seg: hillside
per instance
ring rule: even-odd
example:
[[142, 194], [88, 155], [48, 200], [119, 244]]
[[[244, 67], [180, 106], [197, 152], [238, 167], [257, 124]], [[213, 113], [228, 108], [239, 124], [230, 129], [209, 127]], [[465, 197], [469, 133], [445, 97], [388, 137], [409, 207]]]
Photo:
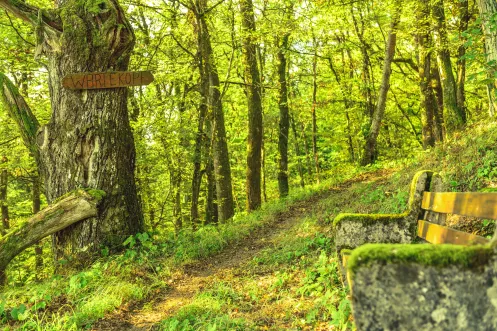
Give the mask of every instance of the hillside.
[[[194, 233], [184, 232], [179, 235], [175, 242], [164, 242], [143, 234], [127, 241], [127, 252], [111, 257], [103, 256], [95, 263], [79, 271], [63, 270], [41, 283], [7, 289], [1, 296], [0, 311], [6, 330], [13, 328], [50, 330], [90, 328], [96, 330], [251, 330], [276, 330], [287, 329], [324, 330], [333, 329], [342, 330], [354, 328], [346, 289], [342, 288], [337, 272], [337, 263], [333, 245], [333, 233], [330, 222], [338, 212], [385, 213], [401, 212], [405, 208], [408, 187], [413, 174], [420, 169], [432, 169], [440, 172], [448, 190], [463, 191], [493, 190], [497, 181], [497, 166], [496, 125], [491, 123], [472, 126], [442, 147], [421, 153], [412, 159], [362, 169], [360, 174], [336, 174], [341, 180], [330, 180], [318, 187], [299, 192], [284, 200], [263, 205], [262, 210], [246, 215], [238, 215], [233, 223], [203, 229]], [[492, 221], [485, 224], [470, 222], [462, 226], [481, 235], [491, 234], [495, 225]]]

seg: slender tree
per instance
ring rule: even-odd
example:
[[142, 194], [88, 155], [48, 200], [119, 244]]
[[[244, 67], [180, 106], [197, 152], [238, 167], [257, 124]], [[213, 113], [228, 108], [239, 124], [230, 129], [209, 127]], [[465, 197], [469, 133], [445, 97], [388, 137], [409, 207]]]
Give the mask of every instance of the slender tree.
[[[7, 199], [8, 177], [8, 172], [7, 168], [2, 168], [4, 169], [0, 169], [0, 204], [2, 227], [1, 231], [3, 235], [8, 231], [10, 227], [9, 218], [9, 212]], [[5, 164], [7, 162], [7, 158], [3, 156], [1, 163]]]
[[422, 127], [423, 147], [427, 148], [435, 145], [437, 138], [435, 134], [435, 112], [437, 111], [433, 89], [431, 85], [431, 62], [432, 54], [430, 14], [430, 0], [417, 1], [417, 15], [418, 31], [417, 38], [419, 57], [418, 73], [419, 77], [420, 99]]
[[195, 0], [195, 3], [191, 2], [190, 6], [194, 11], [199, 53], [202, 63], [202, 74], [208, 79], [209, 87], [209, 97], [207, 101], [209, 115], [212, 119], [212, 127], [211, 134], [212, 138], [214, 171], [216, 184], [216, 196], [217, 200], [219, 221], [224, 222], [230, 219], [234, 214], [234, 207], [231, 176], [231, 170], [226, 137], [226, 133], [223, 107], [221, 98], [220, 81], [216, 65], [214, 59], [210, 36], [206, 18], [206, 12], [210, 11], [207, 5], [207, 0]]
[[457, 69], [457, 90], [456, 95], [457, 105], [463, 114], [467, 115], [466, 106], [465, 84], [466, 78], [466, 50], [464, 34], [468, 28], [471, 16], [469, 10], [469, 5], [468, 0], [457, 0], [458, 20], [458, 26], [459, 44], [457, 52], [457, 61], [456, 65]]
[[312, 82], [313, 87], [312, 92], [312, 109], [311, 113], [312, 115], [312, 142], [314, 161], [315, 168], [316, 174], [316, 180], [319, 185], [320, 179], [320, 171], [318, 150], [317, 139], [318, 130], [317, 125], [317, 116], [316, 112], [317, 104], [317, 47], [317, 42], [314, 36], [314, 53], [312, 66], [313, 84]]
[[263, 135], [262, 100], [262, 94], [260, 74], [257, 58], [257, 45], [254, 37], [256, 30], [253, 5], [252, 0], [240, 0], [240, 10], [242, 14], [243, 40], [243, 47], [244, 59], [246, 92], [248, 104], [248, 132], [247, 155], [246, 184], [247, 206], [248, 211], [260, 208], [261, 203], [261, 156]]
[[279, 121], [279, 137], [278, 142], [279, 160], [278, 184], [280, 197], [284, 197], [288, 195], [289, 191], [288, 174], [288, 142], [290, 119], [288, 99], [287, 66], [286, 50], [288, 47], [290, 33], [286, 32], [279, 42], [278, 57], [278, 69], [277, 67], [279, 86], [279, 110], [280, 114]]
[[[494, 0], [479, 0], [477, 1], [481, 19], [482, 17], [482, 26], [485, 38], [485, 53], [487, 61], [490, 64], [488, 70], [489, 77], [494, 78], [496, 69], [495, 63], [497, 63], [497, 31], [495, 28], [495, 22], [494, 18], [497, 13], [497, 2]], [[489, 102], [489, 115], [493, 117], [497, 108], [497, 103], [495, 94], [496, 82], [493, 78], [493, 83], [487, 84], [487, 90]]]
[[391, 66], [395, 53], [397, 37], [397, 31], [400, 20], [401, 10], [401, 1], [396, 1], [385, 52], [385, 58], [383, 67], [382, 82], [380, 88], [376, 110], [373, 114], [371, 124], [369, 128], [364, 147], [363, 154], [361, 161], [361, 165], [367, 165], [372, 163], [375, 161], [377, 153], [377, 138], [379, 134], [381, 125], [385, 111], [388, 91], [390, 87]]
[[[39, 213], [41, 209], [40, 188], [41, 184], [39, 175], [35, 174], [33, 178], [32, 191], [32, 208], [33, 214]], [[40, 241], [35, 246], [35, 252], [36, 260], [35, 258], [36, 268], [37, 272], [40, 272], [43, 268], [44, 263], [43, 262], [43, 247]], [[38, 274], [36, 279], [39, 279]]]
[[457, 86], [452, 67], [448, 42], [448, 36], [446, 24], [446, 19], [443, 0], [434, 0], [432, 9], [435, 20], [437, 48], [437, 56], [441, 82], [443, 91], [445, 123], [446, 129], [450, 132], [460, 127], [466, 123], [466, 115], [463, 109], [459, 107], [457, 100]]

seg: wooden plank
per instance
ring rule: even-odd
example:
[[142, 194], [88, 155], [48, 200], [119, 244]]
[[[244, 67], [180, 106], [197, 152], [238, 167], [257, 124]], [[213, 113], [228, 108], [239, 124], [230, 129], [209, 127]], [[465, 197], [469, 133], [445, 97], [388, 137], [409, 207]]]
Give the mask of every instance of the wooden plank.
[[455, 214], [465, 216], [489, 219], [497, 219], [497, 193], [480, 193], [482, 192], [464, 193], [446, 192], [442, 193], [436, 192], [424, 192], [422, 204], [422, 208], [426, 210], [430, 210], [435, 212]]
[[71, 74], [64, 77], [62, 83], [65, 88], [70, 89], [101, 89], [147, 85], [149, 84], [155, 79], [151, 72], [147, 71], [138, 71], [136, 72], [103, 72], [85, 73]]
[[452, 229], [448, 227], [440, 225], [423, 220], [418, 220], [418, 231], [417, 235], [422, 238], [431, 243], [436, 244], [441, 244], [445, 243], [461, 245], [480, 244], [486, 244], [489, 240], [483, 237], [476, 235]]

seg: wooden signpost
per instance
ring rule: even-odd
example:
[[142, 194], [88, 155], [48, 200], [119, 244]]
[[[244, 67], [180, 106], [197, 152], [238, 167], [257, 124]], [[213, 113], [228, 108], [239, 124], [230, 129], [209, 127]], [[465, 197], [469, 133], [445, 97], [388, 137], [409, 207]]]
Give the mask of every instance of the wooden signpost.
[[150, 71], [139, 71], [137, 72], [107, 72], [85, 73], [71, 74], [64, 77], [62, 84], [66, 89], [103, 89], [123, 87], [147, 85], [151, 83], [154, 79], [154, 77]]

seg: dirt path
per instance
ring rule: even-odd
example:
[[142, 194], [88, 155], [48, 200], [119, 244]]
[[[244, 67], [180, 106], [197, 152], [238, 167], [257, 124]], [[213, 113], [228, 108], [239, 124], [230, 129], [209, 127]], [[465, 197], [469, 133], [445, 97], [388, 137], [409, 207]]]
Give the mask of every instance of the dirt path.
[[173, 315], [182, 307], [188, 304], [198, 292], [212, 284], [237, 275], [245, 263], [249, 262], [257, 254], [262, 250], [277, 244], [275, 239], [299, 224], [302, 220], [318, 202], [349, 187], [356, 182], [374, 179], [385, 176], [388, 172], [382, 171], [371, 174], [367, 174], [346, 182], [338, 187], [331, 188], [313, 196], [309, 199], [298, 202], [291, 206], [288, 211], [278, 214], [273, 222], [254, 232], [251, 236], [229, 246], [217, 255], [184, 266], [183, 272], [171, 281], [171, 287], [162, 293], [156, 295], [147, 302], [123, 307], [113, 312], [94, 325], [94, 330], [152, 330], [157, 323]]

